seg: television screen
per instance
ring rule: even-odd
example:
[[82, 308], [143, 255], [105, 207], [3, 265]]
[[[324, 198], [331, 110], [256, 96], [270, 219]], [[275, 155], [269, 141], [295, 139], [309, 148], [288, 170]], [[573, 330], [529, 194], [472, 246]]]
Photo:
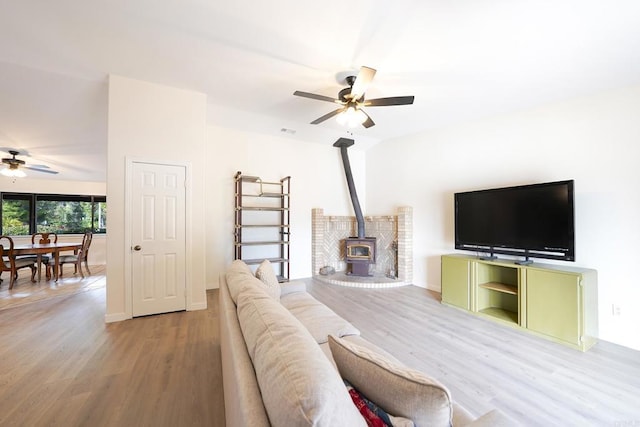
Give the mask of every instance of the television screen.
[[455, 248], [458, 249], [539, 258], [557, 259], [571, 261], [575, 261], [574, 215], [574, 180], [563, 181], [475, 191], [455, 193]]

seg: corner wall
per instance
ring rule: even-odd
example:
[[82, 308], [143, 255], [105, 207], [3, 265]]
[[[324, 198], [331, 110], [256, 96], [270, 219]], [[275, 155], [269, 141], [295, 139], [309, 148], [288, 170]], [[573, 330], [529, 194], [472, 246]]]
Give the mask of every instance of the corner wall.
[[187, 195], [188, 210], [191, 215], [187, 219], [187, 244], [191, 246], [191, 257], [187, 262], [187, 309], [206, 308], [205, 269], [206, 260], [205, 241], [207, 226], [205, 219], [205, 171], [208, 166], [204, 157], [206, 124], [206, 96], [202, 94], [112, 75], [109, 78], [107, 199], [109, 204], [107, 255], [107, 300], [106, 321], [124, 320], [131, 317], [131, 296], [126, 288], [125, 258], [129, 255], [131, 242], [126, 242], [125, 221], [125, 189], [126, 185], [125, 166], [127, 159], [155, 162], [190, 164], [191, 180]]
[[[381, 143], [367, 152], [367, 188], [376, 189], [367, 193], [368, 210], [385, 211], [397, 206], [408, 205], [414, 207], [414, 284], [440, 291], [440, 255], [454, 252], [453, 192], [568, 179], [575, 179], [576, 229], [576, 262], [564, 264], [598, 269], [600, 338], [640, 350], [640, 338], [634, 330], [640, 322], [640, 287], [633, 283], [637, 241], [640, 236], [640, 222], [636, 219], [640, 208], [640, 192], [637, 187], [640, 182], [640, 127], [637, 122], [640, 109], [640, 85], [556, 103], [525, 111], [496, 116]], [[376, 171], [387, 170], [389, 164], [397, 165], [398, 172], [383, 174]], [[614, 317], [612, 307], [616, 303], [621, 309], [621, 314]]]
[[[312, 277], [311, 240], [312, 236], [311, 213], [313, 208], [322, 206], [336, 215], [352, 215], [353, 211], [339, 150], [332, 146], [333, 140], [326, 144], [309, 143], [286, 137], [278, 137], [211, 126], [208, 129], [205, 157], [208, 165], [206, 172], [207, 264], [207, 288], [217, 288], [219, 276], [233, 259], [234, 205], [234, 176], [237, 171], [271, 181], [278, 180], [286, 176], [291, 176], [291, 221], [290, 279]], [[356, 148], [349, 153], [355, 183], [360, 195], [365, 193], [365, 154]]]
[[[408, 284], [412, 283], [413, 264], [412, 247], [413, 243], [412, 222], [412, 208], [404, 206], [397, 209], [397, 213], [393, 215], [364, 216], [365, 228], [365, 236], [376, 238], [376, 262], [370, 266], [370, 274], [385, 276], [393, 270], [399, 281]], [[345, 272], [347, 265], [345, 258], [345, 239], [357, 235], [357, 221], [355, 216], [340, 216], [324, 215], [324, 210], [320, 208], [313, 208], [312, 213], [312, 271], [314, 276], [319, 274], [320, 269], [324, 267], [332, 267], [339, 272]]]

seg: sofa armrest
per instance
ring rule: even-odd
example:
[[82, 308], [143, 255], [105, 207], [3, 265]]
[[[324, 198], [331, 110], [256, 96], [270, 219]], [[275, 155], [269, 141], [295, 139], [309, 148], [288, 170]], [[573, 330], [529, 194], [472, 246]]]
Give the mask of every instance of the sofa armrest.
[[251, 359], [248, 353], [237, 315], [237, 308], [230, 295], [226, 278], [223, 272], [219, 279], [219, 325], [220, 347], [222, 370], [223, 393], [224, 397], [226, 426], [255, 426], [266, 427], [270, 426], [267, 413], [264, 407], [259, 387]]
[[306, 292], [306, 283], [301, 280], [293, 280], [295, 281], [285, 282], [281, 284], [281, 296], [297, 292]]

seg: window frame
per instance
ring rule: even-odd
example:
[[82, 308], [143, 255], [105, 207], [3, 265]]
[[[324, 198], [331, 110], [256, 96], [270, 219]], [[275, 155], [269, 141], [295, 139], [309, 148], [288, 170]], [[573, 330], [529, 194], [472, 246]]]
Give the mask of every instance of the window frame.
[[[5, 200], [27, 200], [29, 203], [29, 235], [37, 232], [37, 214], [36, 210], [38, 201], [79, 202], [91, 202], [91, 231], [95, 234], [106, 234], [106, 227], [101, 231], [94, 230], [96, 207], [97, 203], [106, 203], [106, 196], [100, 195], [86, 195], [64, 194], [34, 193], [6, 192], [0, 192], [0, 234], [4, 233], [2, 226], [2, 219], [4, 207], [3, 205]], [[70, 235], [79, 233], [69, 233]]]

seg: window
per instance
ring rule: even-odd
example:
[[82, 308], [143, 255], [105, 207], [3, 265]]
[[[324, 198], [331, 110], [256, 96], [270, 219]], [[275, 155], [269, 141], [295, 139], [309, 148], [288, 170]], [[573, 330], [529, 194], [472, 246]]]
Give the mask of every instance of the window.
[[93, 231], [96, 233], [106, 233], [106, 221], [107, 211], [106, 198], [102, 201], [94, 200], [93, 209]]
[[2, 234], [15, 235], [29, 235], [36, 232], [54, 232], [60, 234], [79, 234], [89, 230], [95, 233], [106, 233], [106, 197], [99, 196], [58, 195], [40, 194], [2, 193]]
[[11, 194], [3, 194], [2, 201], [2, 235], [25, 235], [30, 234], [30, 222], [32, 199], [29, 195]]

